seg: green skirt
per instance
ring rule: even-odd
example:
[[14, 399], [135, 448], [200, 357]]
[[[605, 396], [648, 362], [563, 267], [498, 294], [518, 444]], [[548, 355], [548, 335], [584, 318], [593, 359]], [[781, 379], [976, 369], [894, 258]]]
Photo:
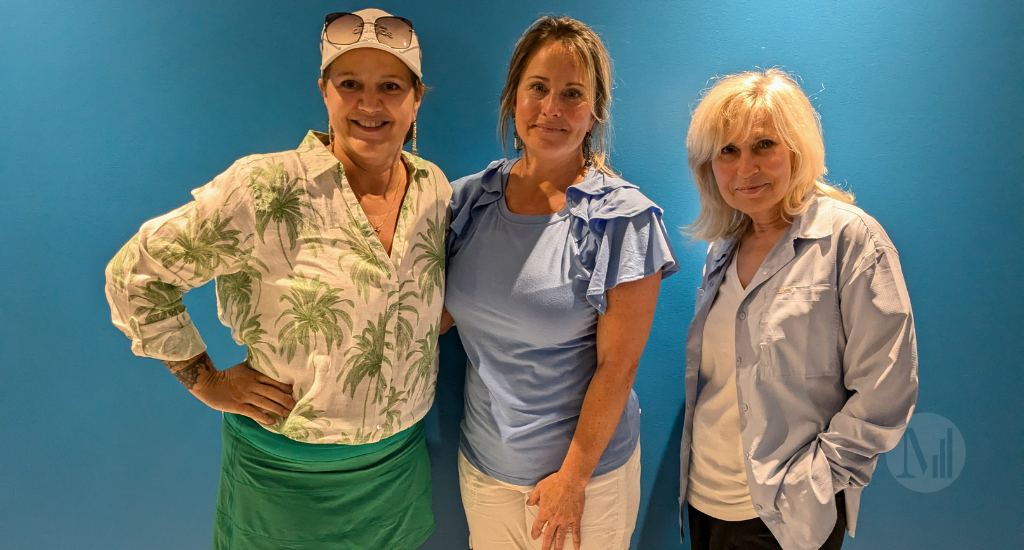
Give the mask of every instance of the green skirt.
[[369, 550], [405, 550], [419, 547], [435, 529], [431, 506], [430, 468], [422, 422], [378, 443], [358, 445], [314, 444], [298, 442], [266, 430], [247, 417], [231, 414], [224, 414], [222, 465], [215, 520], [213, 549], [218, 550], [305, 550], [336, 549]]

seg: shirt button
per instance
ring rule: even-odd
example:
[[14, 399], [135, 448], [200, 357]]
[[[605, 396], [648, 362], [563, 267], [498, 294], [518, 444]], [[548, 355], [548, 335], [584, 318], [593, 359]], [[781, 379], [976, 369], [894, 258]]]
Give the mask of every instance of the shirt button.
[[742, 360], [741, 357], [737, 357], [736, 361], [736, 365], [739, 366], [743, 365], [742, 364]]
[[382, 425], [378, 424], [376, 427], [377, 430], [382, 430]]
[[755, 505], [755, 510], [759, 512], [762, 511], [763, 507], [760, 505]]
[[740, 320], [744, 320], [746, 317], [746, 316], [745, 312], [740, 312], [739, 314], [739, 318]]
[[761, 274], [766, 275], [770, 272], [767, 270], [762, 270]]
[[745, 412], [749, 410], [749, 408], [747, 404], [745, 403], [741, 405], [741, 410]]
[[396, 310], [398, 306], [398, 304], [397, 303], [393, 303], [388, 308], [391, 313], [394, 313]]

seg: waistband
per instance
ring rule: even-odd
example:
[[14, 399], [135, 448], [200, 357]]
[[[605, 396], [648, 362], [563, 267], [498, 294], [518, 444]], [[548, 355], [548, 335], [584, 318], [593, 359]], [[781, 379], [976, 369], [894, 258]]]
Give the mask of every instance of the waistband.
[[318, 444], [295, 441], [283, 435], [268, 431], [255, 421], [248, 417], [231, 413], [224, 413], [224, 424], [231, 432], [247, 441], [253, 446], [269, 454], [288, 460], [299, 462], [331, 462], [352, 459], [377, 454], [384, 455], [397, 450], [412, 438], [424, 438], [423, 422], [419, 421], [412, 426], [378, 442], [358, 445], [334, 444]]

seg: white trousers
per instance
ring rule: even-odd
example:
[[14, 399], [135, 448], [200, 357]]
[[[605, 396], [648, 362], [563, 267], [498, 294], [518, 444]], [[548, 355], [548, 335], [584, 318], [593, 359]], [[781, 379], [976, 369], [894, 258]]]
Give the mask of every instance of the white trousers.
[[[526, 505], [534, 486], [513, 485], [490, 477], [471, 465], [460, 452], [458, 460], [461, 494], [470, 530], [470, 547], [474, 550], [541, 550], [543, 542], [543, 535], [536, 540], [529, 536], [540, 507]], [[640, 444], [624, 465], [612, 471], [592, 479], [586, 487], [584, 511], [581, 522], [581, 550], [628, 550], [637, 519], [640, 497]], [[567, 534], [562, 550], [574, 549], [571, 534]]]

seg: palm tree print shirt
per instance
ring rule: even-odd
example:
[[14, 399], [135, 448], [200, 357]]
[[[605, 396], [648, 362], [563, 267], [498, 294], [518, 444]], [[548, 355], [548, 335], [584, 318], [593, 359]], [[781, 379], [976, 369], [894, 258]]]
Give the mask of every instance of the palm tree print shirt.
[[379, 242], [346, 179], [342, 165], [324, 145], [325, 135], [309, 132], [297, 150], [242, 158], [204, 187], [193, 191], [194, 201], [148, 222], [117, 254], [106, 268], [106, 292], [114, 324], [132, 339], [133, 353], [162, 360], [187, 360], [207, 349], [180, 300], [185, 292], [215, 279], [219, 316], [237, 343], [247, 346], [247, 359], [254, 369], [293, 386], [297, 403], [291, 414], [267, 429], [303, 442], [359, 444], [376, 442], [412, 425], [426, 414], [433, 399], [437, 367], [437, 340], [443, 300], [446, 218], [452, 188], [438, 166], [403, 152], [411, 180], [401, 208], [390, 257]]

